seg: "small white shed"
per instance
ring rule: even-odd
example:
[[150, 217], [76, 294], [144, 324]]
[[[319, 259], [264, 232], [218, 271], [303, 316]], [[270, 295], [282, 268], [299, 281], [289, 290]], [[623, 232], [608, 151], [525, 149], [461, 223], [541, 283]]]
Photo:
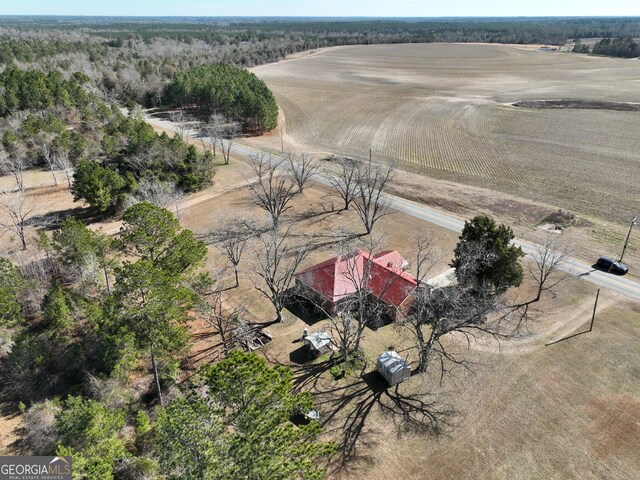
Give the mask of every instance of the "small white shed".
[[307, 345], [311, 352], [316, 357], [328, 352], [331, 351], [331, 335], [323, 330], [319, 330], [303, 337], [303, 341], [304, 345]]
[[377, 370], [386, 380], [391, 385], [395, 385], [410, 377], [411, 369], [409, 365], [393, 350], [389, 350], [378, 357], [377, 362]]

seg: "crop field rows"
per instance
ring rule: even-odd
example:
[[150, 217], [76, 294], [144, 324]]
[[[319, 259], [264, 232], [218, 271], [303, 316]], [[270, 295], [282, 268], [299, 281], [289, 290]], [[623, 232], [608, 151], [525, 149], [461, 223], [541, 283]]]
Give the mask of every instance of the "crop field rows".
[[569, 99], [616, 102], [640, 102], [640, 61], [522, 50], [503, 46], [427, 44], [341, 47], [298, 59], [253, 69], [273, 90], [286, 118], [286, 133], [297, 145], [314, 152], [366, 158], [371, 148], [375, 158], [410, 165], [427, 175], [500, 190], [582, 213], [623, 222], [640, 208], [640, 113], [597, 109], [536, 109], [510, 106], [516, 101]]

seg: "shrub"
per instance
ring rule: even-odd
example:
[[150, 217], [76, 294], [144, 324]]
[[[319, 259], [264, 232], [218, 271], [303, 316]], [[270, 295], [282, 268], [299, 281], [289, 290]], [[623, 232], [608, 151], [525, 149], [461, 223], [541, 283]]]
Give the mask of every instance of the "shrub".
[[58, 438], [55, 421], [56, 415], [60, 414], [61, 408], [59, 401], [46, 399], [42, 402], [36, 403], [27, 409], [22, 419], [22, 425], [25, 432], [23, 439], [30, 452], [34, 455], [49, 455], [53, 453]]

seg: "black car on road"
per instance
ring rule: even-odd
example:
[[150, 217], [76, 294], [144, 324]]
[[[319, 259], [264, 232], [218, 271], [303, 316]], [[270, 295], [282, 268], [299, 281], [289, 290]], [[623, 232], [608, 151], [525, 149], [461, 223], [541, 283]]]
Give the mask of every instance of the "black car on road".
[[597, 261], [596, 265], [600, 269], [604, 271], [622, 275], [627, 274], [628, 270], [627, 266], [619, 262], [607, 257], [600, 257]]

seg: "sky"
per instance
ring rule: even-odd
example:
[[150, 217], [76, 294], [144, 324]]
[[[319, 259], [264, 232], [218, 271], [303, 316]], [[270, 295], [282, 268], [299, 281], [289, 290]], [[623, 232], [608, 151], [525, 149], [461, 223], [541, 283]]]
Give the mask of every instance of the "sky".
[[317, 16], [416, 17], [460, 16], [640, 16], [640, 0], [462, 0], [272, 0], [59, 0], [0, 0], [0, 15], [97, 15], [120, 16]]

